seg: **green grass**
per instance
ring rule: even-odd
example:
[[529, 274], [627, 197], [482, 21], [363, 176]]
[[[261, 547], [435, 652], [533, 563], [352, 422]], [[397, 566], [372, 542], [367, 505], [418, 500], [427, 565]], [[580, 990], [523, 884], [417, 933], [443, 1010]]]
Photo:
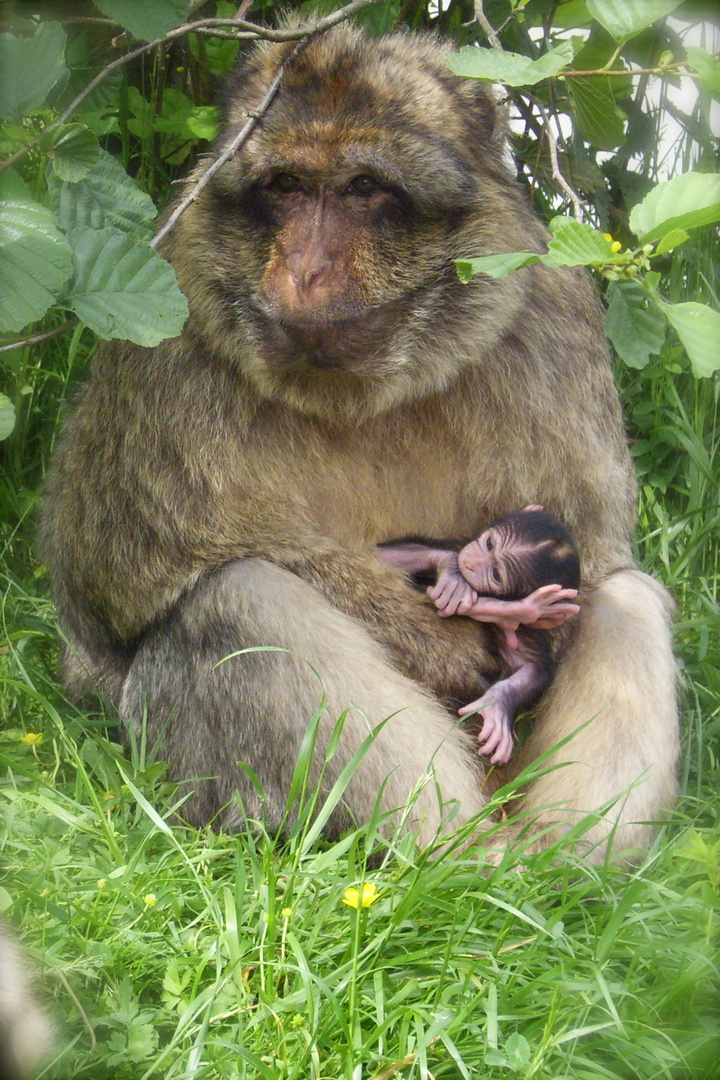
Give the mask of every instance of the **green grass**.
[[[719, 862], [720, 618], [718, 382], [694, 380], [673, 344], [642, 372], [618, 372], [640, 479], [639, 561], [669, 586], [678, 603], [677, 650], [683, 681], [683, 750], [679, 804], [640, 868], [589, 867], [562, 847], [488, 868], [477, 850], [434, 860], [414, 849], [411, 838], [389, 843], [368, 863], [374, 823], [330, 847], [311, 840], [302, 823], [284, 844], [260, 834], [229, 836], [167, 824], [176, 796], [148, 746], [125, 753], [114, 739], [112, 718], [68, 704], [56, 677], [57, 634], [44, 575], [33, 554], [34, 507], [62, 401], [92, 342], [77, 334], [68, 362], [67, 346], [55, 340], [10, 368], [22, 413], [17, 432], [5, 447], [0, 552], [0, 714], [5, 719], [0, 741], [0, 907], [26, 943], [38, 969], [40, 990], [58, 1023], [57, 1057], [42, 1074], [53, 1080], [102, 1080], [292, 1078], [313, 1080], [503, 1078], [550, 1080], [716, 1080], [718, 1053], [717, 927]], [[692, 281], [688, 262], [674, 261], [671, 298], [713, 293], [717, 241], [692, 255], [705, 269]], [[342, 903], [345, 889], [365, 881], [375, 884], [379, 899], [360, 913]], [[35, 746], [20, 740], [28, 732], [43, 736]]]
[[[715, 1080], [717, 1063], [718, 786], [720, 704], [717, 522], [719, 482], [716, 387], [672, 368], [676, 358], [669, 354], [641, 373], [622, 372], [621, 379], [641, 482], [639, 556], [644, 566], [669, 584], [678, 602], [677, 647], [685, 689], [681, 801], [641, 868], [591, 868], [560, 848], [491, 869], [476, 850], [432, 861], [405, 838], [368, 866], [366, 829], [331, 847], [308, 843], [302, 828], [284, 845], [261, 835], [225, 836], [166, 824], [176, 795], [147, 747], [124, 754], [102, 714], [77, 710], [65, 700], [55, 675], [56, 632], [43, 574], [32, 558], [32, 509], [38, 485], [35, 446], [47, 453], [57, 409], [53, 360], [34, 372], [39, 411], [19, 428], [26, 444], [7, 447], [1, 620], [6, 639], [0, 659], [0, 708], [6, 721], [0, 742], [0, 845], [4, 878], [0, 901], [36, 960], [43, 991], [59, 1026], [57, 1058], [42, 1074], [52, 1079], [239, 1078], [526, 1078]], [[380, 898], [360, 914], [341, 902], [347, 886], [373, 881]], [[44, 736], [35, 747], [19, 740], [27, 731]]]

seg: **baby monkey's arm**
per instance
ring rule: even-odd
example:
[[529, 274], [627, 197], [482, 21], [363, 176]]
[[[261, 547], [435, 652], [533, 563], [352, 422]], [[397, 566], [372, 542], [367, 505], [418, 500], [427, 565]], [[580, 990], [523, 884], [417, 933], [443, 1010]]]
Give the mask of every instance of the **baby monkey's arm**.
[[471, 608], [479, 599], [478, 595], [461, 574], [458, 565], [457, 553], [451, 550], [432, 547], [418, 543], [402, 543], [376, 549], [377, 556], [387, 565], [411, 574], [435, 573], [437, 582], [426, 591], [437, 607], [440, 616], [446, 617], [456, 614], [460, 606]]

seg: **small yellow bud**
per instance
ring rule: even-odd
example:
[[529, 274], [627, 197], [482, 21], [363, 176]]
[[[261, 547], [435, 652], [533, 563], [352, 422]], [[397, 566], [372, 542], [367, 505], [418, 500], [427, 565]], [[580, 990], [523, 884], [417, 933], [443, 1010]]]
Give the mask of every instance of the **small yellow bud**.
[[611, 250], [613, 254], [617, 253], [622, 250], [622, 244], [618, 241], [614, 241], [611, 246]]
[[288, 907], [284, 907], [281, 912], [283, 919], [288, 920], [292, 917], [292, 908]]
[[153, 893], [147, 893], [143, 898], [144, 903], [147, 908], [155, 907], [157, 904], [157, 896]]
[[40, 733], [29, 732], [20, 738], [20, 741], [25, 744], [33, 747], [41, 745], [44, 741], [44, 735]]
[[342, 899], [343, 903], [355, 909], [361, 908], [369, 908], [379, 897], [379, 893], [376, 887], [373, 883], [365, 882], [362, 887], [362, 891], [353, 886], [346, 889]]
[[612, 242], [612, 235], [609, 233], [603, 233], [602, 235], [604, 239], [605, 239], [609, 242]]
[[106, 888], [107, 882], [105, 878], [99, 878], [96, 884], [97, 889], [101, 891]]

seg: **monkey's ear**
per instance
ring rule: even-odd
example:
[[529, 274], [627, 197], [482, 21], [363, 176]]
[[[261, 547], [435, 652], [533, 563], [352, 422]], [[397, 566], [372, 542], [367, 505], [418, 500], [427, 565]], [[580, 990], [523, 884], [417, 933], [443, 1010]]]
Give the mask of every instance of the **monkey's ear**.
[[254, 51], [247, 50], [240, 54], [225, 83], [219, 101], [221, 116], [221, 125], [224, 129], [231, 119], [234, 106], [238, 99], [244, 96], [252, 75], [256, 70], [256, 66], [253, 62]]
[[508, 128], [508, 109], [502, 100], [503, 91], [500, 87], [469, 78], [457, 77], [457, 87], [459, 95], [463, 102], [467, 124], [472, 130], [473, 141], [480, 144], [486, 154], [489, 148], [501, 156], [506, 147]]

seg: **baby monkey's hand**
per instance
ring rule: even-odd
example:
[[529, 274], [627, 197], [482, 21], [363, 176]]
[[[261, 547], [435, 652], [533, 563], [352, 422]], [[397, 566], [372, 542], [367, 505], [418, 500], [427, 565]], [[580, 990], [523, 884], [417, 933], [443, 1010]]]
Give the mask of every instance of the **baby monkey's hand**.
[[580, 605], [572, 602], [577, 597], [578, 589], [564, 589], [560, 584], [551, 584], [540, 588], [522, 600], [514, 602], [513, 606], [517, 612], [518, 622], [523, 625], [531, 625], [543, 629], [552, 629], [562, 624], [569, 618], [579, 613]]
[[471, 609], [478, 601], [478, 595], [464, 579], [457, 568], [457, 559], [453, 563], [448, 560], [449, 565], [440, 567], [435, 585], [427, 588], [427, 594], [434, 603], [441, 617], [448, 617], [457, 614], [464, 614]]

